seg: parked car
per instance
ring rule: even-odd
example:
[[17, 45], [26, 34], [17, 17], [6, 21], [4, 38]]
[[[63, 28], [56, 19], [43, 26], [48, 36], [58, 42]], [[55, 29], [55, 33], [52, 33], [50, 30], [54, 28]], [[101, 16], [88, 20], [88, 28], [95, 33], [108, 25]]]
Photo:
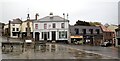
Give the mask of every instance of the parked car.
[[112, 43], [108, 41], [107, 41], [102, 44], [100, 45], [104, 47], [112, 46]]

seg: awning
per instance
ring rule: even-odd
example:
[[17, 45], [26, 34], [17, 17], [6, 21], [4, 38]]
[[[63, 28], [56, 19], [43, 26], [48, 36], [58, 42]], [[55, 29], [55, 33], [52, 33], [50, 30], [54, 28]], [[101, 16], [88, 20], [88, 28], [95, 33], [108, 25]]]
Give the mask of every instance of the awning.
[[83, 36], [70, 36], [70, 38], [83, 38]]

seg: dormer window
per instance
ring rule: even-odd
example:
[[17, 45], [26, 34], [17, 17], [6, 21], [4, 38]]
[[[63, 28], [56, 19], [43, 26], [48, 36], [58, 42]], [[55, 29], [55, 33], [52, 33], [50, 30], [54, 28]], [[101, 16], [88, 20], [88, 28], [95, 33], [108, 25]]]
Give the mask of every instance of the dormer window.
[[12, 25], [15, 26], [15, 24]]

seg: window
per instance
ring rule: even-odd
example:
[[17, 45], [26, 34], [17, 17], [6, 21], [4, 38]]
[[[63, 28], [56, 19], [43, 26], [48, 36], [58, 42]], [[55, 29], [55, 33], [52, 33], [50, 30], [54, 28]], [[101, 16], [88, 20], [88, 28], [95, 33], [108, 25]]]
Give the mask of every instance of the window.
[[19, 28], [16, 28], [16, 31], [19, 31]]
[[53, 24], [53, 28], [56, 28], [56, 26], [54, 22]]
[[100, 34], [100, 30], [98, 29], [96, 29], [97, 34]]
[[91, 35], [92, 33], [93, 35], [93, 29], [89, 29]]
[[13, 36], [17, 36], [17, 34], [15, 33], [13, 33]]
[[27, 29], [26, 27], [26, 31], [27, 33]]
[[86, 29], [83, 29], [83, 34], [86, 34]]
[[48, 40], [49, 38], [49, 31], [48, 33]]
[[27, 28], [26, 26], [26, 32], [29, 31], [31, 32], [31, 28]]
[[60, 31], [59, 34], [59, 38], [67, 38], [67, 31]]
[[44, 29], [47, 29], [47, 24], [44, 24]]
[[38, 29], [38, 24], [35, 24], [35, 29]]
[[15, 24], [12, 25], [15, 26]]
[[75, 28], [75, 32], [78, 36], [79, 32], [79, 29], [77, 28]]
[[15, 28], [13, 28], [13, 31], [15, 31]]
[[42, 40], [44, 36], [44, 32], [42, 32]]
[[109, 36], [112, 36], [112, 32], [108, 33], [111, 35]]
[[61, 28], [64, 28], [65, 26], [65, 24], [63, 23], [61, 23]]

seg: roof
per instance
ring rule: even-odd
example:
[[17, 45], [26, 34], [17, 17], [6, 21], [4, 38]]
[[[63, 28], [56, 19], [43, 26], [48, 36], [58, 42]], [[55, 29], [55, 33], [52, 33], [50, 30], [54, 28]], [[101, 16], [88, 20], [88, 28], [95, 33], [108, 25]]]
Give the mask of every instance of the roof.
[[12, 19], [14, 20], [10, 22], [13, 24], [19, 24], [23, 22], [18, 18], [15, 19]]
[[115, 32], [111, 30], [102, 25], [100, 26], [103, 32]]
[[116, 29], [119, 27], [116, 25], [110, 25], [106, 28], [110, 29], [110, 30], [115, 32], [115, 28]]
[[45, 17], [44, 17], [40, 19], [37, 20], [39, 21], [70, 21], [59, 16], [47, 16]]
[[116, 31], [120, 31], [120, 26], [119, 24], [117, 29], [114, 30]]
[[34, 19], [28, 19], [24, 21], [22, 22], [31, 22], [36, 20]]

